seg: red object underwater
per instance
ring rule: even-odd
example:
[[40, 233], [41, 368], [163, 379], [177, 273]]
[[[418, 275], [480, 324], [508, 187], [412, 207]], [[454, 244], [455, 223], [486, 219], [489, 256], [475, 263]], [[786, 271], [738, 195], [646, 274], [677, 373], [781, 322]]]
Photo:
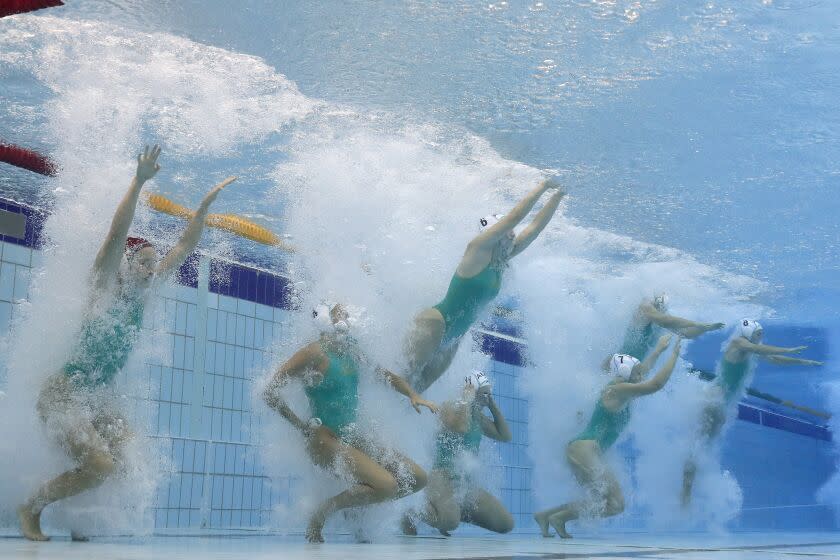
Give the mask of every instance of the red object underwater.
[[61, 6], [65, 4], [60, 0], [0, 0], [0, 18], [16, 14], [24, 13], [52, 7]]
[[15, 146], [0, 143], [0, 162], [4, 162], [8, 164], [44, 175], [53, 176], [56, 174], [56, 169], [52, 162], [47, 158], [33, 151]]

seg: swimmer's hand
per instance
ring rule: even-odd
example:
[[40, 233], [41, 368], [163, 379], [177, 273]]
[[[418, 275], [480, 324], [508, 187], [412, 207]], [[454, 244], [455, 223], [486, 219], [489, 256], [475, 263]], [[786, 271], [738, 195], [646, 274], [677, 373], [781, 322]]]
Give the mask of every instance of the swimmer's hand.
[[411, 404], [418, 414], [421, 413], [420, 406], [425, 407], [429, 409], [432, 413], [436, 414], [439, 410], [438, 406], [433, 403], [422, 398], [414, 392], [410, 397]]
[[725, 327], [725, 323], [721, 322], [718, 322], [714, 323], [709, 323], [703, 326], [707, 332], [712, 331], [719, 330]]
[[151, 149], [146, 145], [142, 154], [139, 154], [137, 158], [137, 169], [135, 175], [138, 182], [144, 182], [153, 178], [160, 168], [160, 164], [157, 164], [157, 159], [161, 153], [161, 149], [156, 143]]
[[237, 179], [238, 177], [232, 176], [227, 178], [212, 189], [207, 194], [202, 201], [200, 206], [200, 210], [207, 210], [212, 203], [214, 202], [220, 191], [226, 187]]
[[672, 336], [671, 334], [663, 334], [659, 339], [657, 344], [657, 348], [660, 352], [667, 348], [670, 343]]
[[562, 196], [566, 194], [566, 190], [559, 182], [556, 178], [548, 178], [543, 183], [543, 187], [545, 191], [553, 191], [557, 194], [559, 194]]
[[806, 349], [807, 349], [807, 346], [800, 346], [796, 347], [788, 348], [784, 352], [792, 354], [796, 354], [800, 353]]

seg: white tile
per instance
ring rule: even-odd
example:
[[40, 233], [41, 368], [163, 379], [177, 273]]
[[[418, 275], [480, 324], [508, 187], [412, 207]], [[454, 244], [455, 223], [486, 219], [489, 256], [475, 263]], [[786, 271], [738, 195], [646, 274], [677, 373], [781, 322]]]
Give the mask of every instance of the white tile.
[[0, 300], [11, 302], [13, 298], [14, 293], [15, 267], [17, 266], [12, 263], [1, 262], [0, 265]]
[[273, 321], [274, 313], [274, 308], [265, 305], [259, 304], [255, 304], [255, 316], [259, 319]]
[[176, 296], [179, 301], [195, 304], [197, 303], [198, 295], [198, 290], [189, 286], [177, 285]]
[[0, 337], [3, 337], [7, 334], [12, 314], [12, 304], [8, 302], [4, 301], [0, 301]]
[[238, 299], [238, 308], [237, 310], [239, 314], [244, 315], [250, 317], [254, 317], [256, 304], [252, 302], [246, 300]]
[[288, 317], [291, 312], [280, 308], [274, 308], [274, 322], [283, 322]]
[[218, 308], [221, 310], [237, 313], [237, 300], [229, 296], [220, 295], [219, 297]]
[[4, 243], [3, 259], [4, 261], [22, 265], [27, 267], [31, 266], [31, 258], [32, 250], [26, 247], [9, 243]]
[[42, 251], [37, 250], [33, 250], [31, 258], [31, 267], [34, 269], [40, 268], [43, 264], [44, 257]]
[[207, 298], [207, 303], [208, 307], [213, 309], [217, 309], [219, 304], [219, 295], [215, 293], [208, 293]]

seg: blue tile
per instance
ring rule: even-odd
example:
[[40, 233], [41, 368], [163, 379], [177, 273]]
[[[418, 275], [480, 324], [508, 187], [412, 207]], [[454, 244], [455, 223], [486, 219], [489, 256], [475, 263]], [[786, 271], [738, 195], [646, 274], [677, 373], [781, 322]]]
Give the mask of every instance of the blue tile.
[[182, 285], [194, 288], [198, 288], [198, 280], [199, 258], [198, 253], [192, 253], [179, 268], [177, 275], [177, 282]]
[[738, 419], [757, 424], [761, 424], [761, 414], [759, 410], [752, 407], [746, 406], [742, 404], [739, 404], [738, 409]]
[[195, 441], [187, 440], [183, 444], [183, 460], [180, 466], [181, 470], [185, 472], [194, 472], [196, 447]]

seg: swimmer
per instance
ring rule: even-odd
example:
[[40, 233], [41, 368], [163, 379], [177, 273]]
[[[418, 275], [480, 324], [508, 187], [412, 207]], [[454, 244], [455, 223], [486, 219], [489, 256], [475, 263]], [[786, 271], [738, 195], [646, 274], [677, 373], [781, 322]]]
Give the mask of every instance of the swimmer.
[[[491, 215], [480, 220], [480, 232], [468, 245], [451, 281], [445, 297], [441, 302], [416, 316], [406, 341], [405, 350], [408, 372], [407, 378], [416, 391], [422, 393], [447, 370], [457, 351], [461, 341], [483, 310], [499, 294], [503, 272], [511, 259], [523, 251], [536, 239], [552, 218], [565, 192], [553, 181], [545, 181], [527, 195], [506, 215]], [[529, 213], [542, 195], [551, 189], [555, 192], [529, 225], [517, 235], [513, 230]]]
[[661, 329], [668, 330], [685, 339], [691, 339], [696, 338], [707, 332], [718, 330], [724, 328], [725, 324], [720, 322], [714, 323], [701, 323], [669, 314], [667, 310], [668, 304], [668, 299], [666, 295], [660, 294], [651, 299], [646, 299], [642, 301], [636, 310], [618, 353], [625, 354], [643, 359], [655, 345]]
[[98, 486], [115, 471], [122, 457], [122, 448], [132, 435], [122, 415], [104, 390], [125, 365], [140, 331], [145, 303], [151, 287], [176, 271], [197, 246], [209, 207], [222, 189], [235, 180], [233, 176], [218, 184], [207, 194], [176, 245], [159, 262], [154, 247], [148, 241], [128, 235], [142, 187], [160, 170], [158, 160], [161, 150], [156, 144], [138, 156], [136, 173], [127, 192], [117, 208], [105, 241], [97, 253], [91, 273], [91, 294], [76, 349], [62, 369], [48, 378], [38, 395], [37, 410], [48, 431], [76, 463], [76, 467], [45, 483], [18, 510], [21, 531], [26, 538], [36, 541], [49, 540], [41, 531], [40, 519], [43, 509], [50, 504]]
[[629, 422], [631, 414], [631, 404], [634, 399], [657, 392], [665, 386], [671, 376], [679, 356], [681, 339], [677, 340], [669, 357], [658, 373], [645, 381], [644, 378], [668, 346], [671, 338], [670, 333], [661, 337], [652, 352], [642, 361], [628, 355], [616, 354], [609, 360], [609, 370], [614, 378], [602, 391], [589, 423], [582, 433], [567, 444], [566, 457], [576, 479], [588, 495], [586, 499], [536, 513], [534, 517], [540, 528], [543, 537], [551, 537], [549, 525], [563, 538], [572, 538], [566, 529], [566, 524], [585, 515], [608, 517], [620, 514], [624, 509], [624, 499], [621, 487], [613, 472], [604, 460], [604, 454], [616, 441]]
[[[368, 362], [349, 332], [350, 315], [342, 304], [313, 311], [313, 317], [328, 316], [329, 320], [319, 339], [305, 346], [279, 367], [264, 391], [263, 397], [268, 406], [279, 413], [304, 435], [308, 454], [314, 464], [337, 475], [348, 473], [355, 481], [350, 488], [322, 503], [311, 517], [306, 532], [308, 542], [324, 542], [322, 531], [328, 517], [336, 511], [394, 500], [417, 492], [426, 485], [427, 476], [424, 470], [408, 458], [392, 450], [381, 449], [359, 430], [356, 424], [358, 405], [358, 386], [360, 371]], [[308, 421], [302, 420], [279, 395], [279, 390], [294, 378], [303, 381], [312, 416]], [[413, 408], [419, 413], [422, 406], [437, 413], [437, 406], [418, 396], [403, 378], [375, 366], [376, 371], [398, 392], [409, 398]]]
[[[706, 394], [707, 402], [701, 414], [698, 442], [707, 445], [721, 434], [726, 423], [728, 413], [744, 395], [750, 377], [755, 368], [755, 356], [779, 365], [821, 366], [823, 362], [781, 355], [801, 353], [807, 346], [799, 346], [790, 348], [771, 346], [763, 344], [763, 328], [757, 321], [744, 318], [734, 330], [732, 335], [724, 344], [724, 353], [717, 369], [717, 375]], [[683, 475], [682, 503], [685, 508], [690, 504], [692, 491], [697, 469], [696, 463], [693, 457], [686, 462]]]
[[[488, 378], [481, 372], [476, 372], [466, 379], [459, 400], [448, 401], [441, 405], [440, 417], [441, 427], [438, 433], [436, 457], [426, 490], [427, 502], [425, 508], [419, 515], [421, 520], [435, 528], [446, 537], [463, 521], [497, 533], [508, 533], [514, 528], [514, 519], [500, 501], [478, 485], [473, 479], [470, 467], [464, 468], [464, 463], [476, 465], [481, 439], [485, 436], [497, 441], [508, 442], [512, 439], [510, 428], [492, 396], [492, 386]], [[411, 514], [405, 514], [402, 523], [403, 533], [410, 535], [417, 535]], [[491, 418], [484, 413], [485, 408], [490, 411]]]

